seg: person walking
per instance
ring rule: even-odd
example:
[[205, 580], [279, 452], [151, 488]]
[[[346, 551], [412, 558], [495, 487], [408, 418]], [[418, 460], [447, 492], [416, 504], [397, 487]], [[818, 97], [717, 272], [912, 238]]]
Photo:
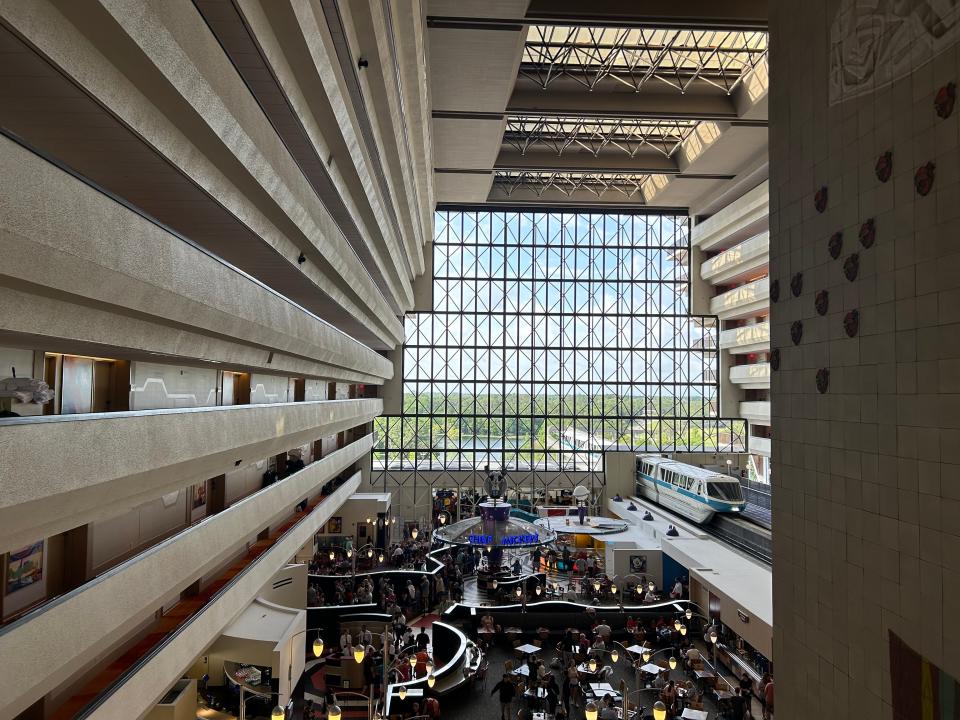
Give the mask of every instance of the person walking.
[[499, 692], [499, 699], [501, 714], [501, 720], [512, 720], [511, 709], [512, 703], [516, 695], [516, 688], [509, 674], [505, 673], [502, 678], [494, 687], [490, 696]]
[[566, 676], [568, 680], [570, 697], [575, 707], [579, 707], [580, 679], [575, 660], [570, 660], [566, 669]]

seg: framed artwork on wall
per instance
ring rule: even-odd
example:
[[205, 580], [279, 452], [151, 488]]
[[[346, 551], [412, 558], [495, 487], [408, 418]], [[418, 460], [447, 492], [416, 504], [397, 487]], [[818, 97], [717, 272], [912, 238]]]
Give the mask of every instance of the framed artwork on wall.
[[197, 485], [193, 486], [193, 502], [192, 506], [194, 510], [203, 507], [206, 503], [206, 497], [207, 487], [205, 482]]
[[8, 553], [6, 572], [6, 593], [9, 594], [40, 581], [43, 575], [43, 559], [44, 541], [39, 541]]
[[342, 531], [342, 517], [338, 516], [336, 517], [332, 517], [328, 520], [327, 527], [327, 534], [340, 534]]
[[635, 574], [647, 572], [647, 555], [631, 555], [629, 559], [630, 572]]
[[367, 538], [367, 528], [366, 524], [358, 524], [358, 538]]

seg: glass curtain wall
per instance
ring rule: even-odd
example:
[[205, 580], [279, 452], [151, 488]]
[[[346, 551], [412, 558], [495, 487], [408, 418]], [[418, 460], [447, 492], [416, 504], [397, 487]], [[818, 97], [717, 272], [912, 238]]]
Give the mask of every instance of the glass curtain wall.
[[433, 311], [407, 315], [402, 362], [403, 414], [378, 418], [372, 467], [385, 471], [476, 471], [488, 466], [516, 471], [601, 471], [603, 450], [706, 452], [743, 452], [746, 437], [744, 421], [719, 417], [719, 354], [717, 317], [689, 315], [689, 226], [686, 216], [449, 210], [437, 213], [434, 245]]

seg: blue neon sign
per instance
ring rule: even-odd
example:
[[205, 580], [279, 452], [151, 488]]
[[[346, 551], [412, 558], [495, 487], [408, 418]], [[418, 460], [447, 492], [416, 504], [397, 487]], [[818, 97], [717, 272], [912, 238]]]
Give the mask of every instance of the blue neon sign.
[[[505, 536], [500, 539], [500, 545], [505, 546], [535, 544], [539, 542], [539, 534], [521, 534], [519, 535], [513, 535]], [[486, 546], [494, 544], [494, 539], [492, 535], [482, 535], [474, 534], [468, 536], [468, 543], [474, 545], [482, 545]]]

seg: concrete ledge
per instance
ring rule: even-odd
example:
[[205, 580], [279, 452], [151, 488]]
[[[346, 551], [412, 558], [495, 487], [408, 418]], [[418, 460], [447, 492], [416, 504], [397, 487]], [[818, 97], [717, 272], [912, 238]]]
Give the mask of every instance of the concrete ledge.
[[[115, 642], [152, 616], [164, 599], [193, 582], [198, 576], [235, 555], [254, 532], [293, 510], [294, 505], [370, 449], [372, 436], [368, 437], [247, 498], [223, 512], [175, 536], [50, 604], [35, 616], [30, 615], [0, 631], [0, 659], [12, 688], [0, 715], [17, 714], [103, 652], [105, 645]], [[102, 704], [91, 717], [127, 719], [141, 716], [161, 697], [168, 687], [247, 605], [270, 579], [359, 486], [360, 477], [358, 472], [241, 574], [229, 590], [212, 601]]]
[[742, 418], [746, 420], [751, 424], [770, 426], [771, 422], [771, 407], [769, 401], [748, 401], [739, 403], [739, 412]]
[[769, 232], [764, 232], [730, 248], [707, 260], [701, 264], [701, 278], [708, 281], [714, 285], [724, 285], [754, 277], [767, 267], [769, 259]]
[[[101, 314], [118, 323], [140, 322], [145, 332], [130, 334], [130, 349], [145, 351], [152, 335], [189, 330], [199, 336], [196, 343], [181, 347], [168, 344], [166, 352], [174, 355], [176, 346], [184, 358], [228, 362], [233, 358], [223, 349], [210, 356], [207, 342], [228, 341], [256, 354], [262, 369], [276, 371], [279, 366], [267, 362], [271, 349], [293, 361], [318, 363], [313, 372], [381, 381], [392, 376], [392, 365], [378, 354], [241, 271], [151, 221], [6, 137], [0, 137], [0, 173], [21, 179], [10, 184], [3, 199], [3, 221], [0, 230], [0, 284], [49, 302], [25, 308], [29, 325], [0, 309], [0, 327], [21, 333], [32, 327], [37, 334], [111, 345], [124, 342], [110, 333], [113, 322], [95, 322]], [[56, 317], [65, 310], [69, 325], [61, 329]], [[48, 308], [54, 314], [48, 318], [43, 315]]]
[[755, 363], [730, 367], [729, 377], [731, 382], [746, 389], [768, 389], [770, 386], [770, 375], [771, 371], [769, 362]]
[[383, 408], [379, 398], [292, 403], [29, 418], [0, 420], [0, 476], [3, 480], [3, 492], [0, 496], [0, 551], [85, 524], [115, 516], [166, 493], [214, 477], [234, 468], [371, 421]]
[[769, 279], [765, 277], [735, 288], [712, 298], [710, 302], [710, 312], [717, 315], [722, 320], [737, 319], [766, 314], [769, 309]]
[[770, 350], [770, 326], [768, 320], [760, 323], [725, 330], [720, 333], [720, 348], [734, 355], [764, 352]]
[[702, 250], [711, 250], [732, 245], [768, 227], [769, 203], [769, 182], [765, 181], [722, 209], [703, 222], [693, 227], [691, 234], [691, 244], [699, 246]]

